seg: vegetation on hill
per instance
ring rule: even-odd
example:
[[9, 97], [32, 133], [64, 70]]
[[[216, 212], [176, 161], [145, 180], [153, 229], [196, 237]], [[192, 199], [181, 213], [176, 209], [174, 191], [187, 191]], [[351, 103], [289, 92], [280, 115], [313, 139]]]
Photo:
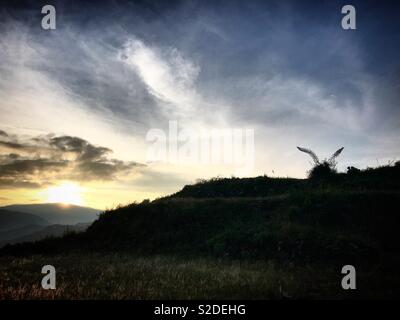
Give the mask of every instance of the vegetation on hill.
[[252, 178], [215, 179], [186, 187], [174, 195], [150, 202], [146, 201], [104, 212], [89, 228], [86, 233], [68, 236], [62, 239], [45, 241], [34, 244], [9, 247], [9, 252], [54, 252], [68, 250], [124, 251], [141, 255], [168, 254], [256, 259], [262, 258], [299, 259], [303, 261], [355, 259], [371, 259], [388, 250], [398, 250], [400, 242], [396, 232], [400, 221], [398, 211], [400, 165], [344, 174], [337, 174], [327, 179], [310, 179], [304, 180], [262, 177]]
[[[250, 263], [272, 263], [283, 270], [309, 268], [314, 271], [331, 270], [329, 274], [321, 275], [327, 282], [336, 281], [342, 266], [348, 264], [356, 265], [368, 280], [360, 296], [366, 297], [375, 294], [386, 297], [399, 293], [400, 283], [397, 270], [400, 266], [400, 236], [398, 232], [400, 224], [399, 206], [400, 192], [400, 164], [364, 170], [349, 168], [347, 173], [334, 173], [327, 175], [311, 175], [309, 179], [293, 179], [261, 177], [249, 178], [213, 179], [185, 187], [174, 195], [152, 201], [145, 201], [103, 212], [85, 233], [68, 235], [58, 239], [47, 239], [36, 243], [8, 246], [0, 251], [2, 255], [60, 254], [71, 253], [85, 255], [95, 252], [106, 254], [120, 253], [148, 259], [160, 255], [190, 261], [201, 258], [215, 260], [246, 261]], [[379, 284], [383, 274], [388, 282]], [[334, 277], [332, 270], [338, 271]], [[333, 291], [329, 289], [329, 297]]]

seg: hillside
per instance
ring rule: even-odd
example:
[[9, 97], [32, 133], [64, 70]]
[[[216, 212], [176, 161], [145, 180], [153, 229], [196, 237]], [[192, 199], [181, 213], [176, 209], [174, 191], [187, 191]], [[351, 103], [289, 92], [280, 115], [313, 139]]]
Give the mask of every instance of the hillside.
[[183, 189], [167, 198], [215, 198], [238, 197], [262, 197], [274, 195], [279, 195], [283, 194], [304, 188], [306, 185], [306, 180], [289, 178], [270, 178], [266, 176], [261, 176], [253, 178], [214, 178], [210, 180], [204, 180], [192, 185], [186, 185]]
[[[156, 262], [144, 262], [151, 271], [173, 280], [172, 270], [179, 269], [184, 261], [231, 261], [225, 263], [238, 263], [261, 264], [261, 268], [276, 268], [282, 274], [280, 280], [289, 283], [297, 297], [340, 297], [344, 293], [338, 289], [341, 267], [348, 264], [355, 265], [360, 273], [362, 290], [356, 292], [359, 297], [393, 297], [400, 294], [400, 278], [397, 273], [400, 266], [400, 219], [399, 210], [400, 188], [400, 165], [380, 168], [357, 171], [351, 168], [347, 174], [338, 174], [328, 178], [303, 180], [265, 177], [250, 178], [216, 179], [185, 187], [174, 195], [151, 201], [145, 201], [103, 212], [95, 222], [83, 233], [67, 235], [58, 239], [47, 239], [34, 243], [17, 244], [0, 249], [0, 255], [4, 257], [19, 256], [50, 255], [56, 259], [62, 259], [65, 254], [74, 254], [74, 264], [86, 260], [88, 264], [80, 267], [88, 270], [108, 261], [117, 253], [122, 255], [122, 261], [128, 261], [134, 265], [138, 259], [153, 260], [160, 256], [167, 257], [167, 270], [154, 271]], [[247, 285], [241, 279], [239, 283], [233, 284], [241, 297], [274, 297], [282, 286], [276, 284], [271, 293], [266, 293], [268, 285], [264, 283], [262, 289], [254, 282], [249, 290], [237, 289]], [[202, 262], [194, 262], [193, 268], [185, 281], [192, 283], [194, 278], [206, 276], [201, 273]], [[230, 290], [219, 296], [211, 280], [205, 292], [220, 297], [231, 297]], [[321, 279], [321, 283], [308, 282], [312, 274]], [[89, 258], [93, 253], [100, 254], [98, 258]], [[214, 272], [224, 274], [219, 266]], [[88, 291], [94, 285], [86, 283]], [[260, 291], [251, 294], [256, 287]], [[155, 293], [149, 297], [160, 297]]]
[[318, 191], [325, 189], [353, 192], [358, 191], [400, 190], [400, 164], [393, 166], [384, 166], [376, 168], [368, 168], [365, 170], [359, 170], [353, 167], [349, 167], [347, 173], [338, 173], [327, 179], [304, 179], [282, 178], [271, 178], [267, 176], [261, 176], [253, 178], [217, 178], [201, 181], [193, 185], [187, 185], [183, 189], [167, 198], [215, 198], [238, 197], [261, 197], [286, 194], [295, 192]]
[[[400, 222], [398, 212], [400, 192], [399, 166], [365, 170], [356, 173], [340, 174], [329, 180], [303, 180], [263, 177], [239, 179], [216, 179], [186, 187], [176, 194], [150, 202], [145, 201], [102, 213], [84, 234], [43, 244], [47, 251], [74, 250], [123, 251], [139, 254], [173, 254], [195, 256], [199, 255], [221, 257], [258, 259], [295, 257], [302, 260], [340, 260], [351, 257], [355, 259], [369, 259], [383, 253], [400, 249], [400, 240], [397, 232]], [[41, 251], [41, 243], [31, 247], [22, 247], [22, 251]]]

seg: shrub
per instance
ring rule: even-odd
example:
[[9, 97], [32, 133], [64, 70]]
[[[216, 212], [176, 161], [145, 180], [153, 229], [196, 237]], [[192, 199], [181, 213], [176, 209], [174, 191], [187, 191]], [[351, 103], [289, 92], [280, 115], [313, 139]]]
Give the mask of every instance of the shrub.
[[300, 151], [306, 153], [312, 158], [314, 163], [314, 167], [310, 170], [308, 174], [309, 178], [314, 179], [325, 179], [330, 178], [336, 174], [337, 174], [336, 167], [336, 158], [340, 155], [344, 148], [342, 147], [332, 154], [330, 158], [320, 161], [319, 157], [310, 149], [299, 147], [296, 148]]
[[358, 174], [362, 171], [361, 170], [353, 166], [349, 166], [348, 168], [347, 166], [347, 174], [352, 175]]
[[316, 165], [310, 170], [308, 175], [310, 179], [321, 179], [325, 180], [330, 178], [336, 174], [337, 172], [335, 168], [327, 162], [323, 162], [321, 163]]

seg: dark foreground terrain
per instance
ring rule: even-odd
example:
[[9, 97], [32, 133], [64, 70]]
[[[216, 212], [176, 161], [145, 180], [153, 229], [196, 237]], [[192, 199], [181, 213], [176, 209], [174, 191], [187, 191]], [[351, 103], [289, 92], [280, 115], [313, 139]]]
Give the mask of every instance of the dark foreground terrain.
[[[276, 298], [395, 298], [400, 296], [400, 209], [400, 165], [395, 165], [360, 171], [350, 167], [347, 174], [336, 174], [304, 180], [262, 177], [242, 179], [215, 179], [190, 186], [171, 196], [150, 202], [146, 201], [102, 213], [86, 232], [66, 235], [62, 238], [50, 238], [38, 242], [7, 246], [0, 250], [0, 298], [103, 298], [161, 299], [166, 298], [240, 298], [253, 299]], [[40, 289], [41, 267], [46, 264], [55, 265], [57, 272], [57, 290], [47, 291]], [[342, 266], [351, 264], [357, 270], [357, 290], [346, 291], [341, 288]]]
[[[371, 271], [361, 269], [357, 275], [358, 289], [352, 292], [342, 290], [339, 284], [341, 280], [340, 270], [332, 266], [314, 264], [298, 265], [292, 264], [280, 265], [272, 261], [238, 261], [201, 258], [183, 259], [166, 256], [138, 257], [129, 254], [74, 254], [50, 256], [41, 256], [37, 255], [21, 258], [0, 258], [0, 299], [296, 299], [300, 298], [317, 299], [382, 298], [396, 293], [394, 286], [399, 285], [398, 281], [393, 283], [391, 276], [379, 269]], [[57, 290], [43, 290], [40, 285], [42, 277], [40, 270], [46, 264], [52, 264], [57, 270]], [[386, 287], [383, 292], [381, 280]]]

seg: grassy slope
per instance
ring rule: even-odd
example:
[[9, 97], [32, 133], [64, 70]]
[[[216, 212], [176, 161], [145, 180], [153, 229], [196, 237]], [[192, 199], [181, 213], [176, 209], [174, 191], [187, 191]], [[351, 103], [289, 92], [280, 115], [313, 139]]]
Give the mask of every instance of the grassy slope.
[[[246, 299], [279, 298], [281, 294], [278, 286], [283, 286], [286, 294], [300, 294], [302, 289], [275, 266], [270, 263], [228, 262], [206, 259], [183, 260], [171, 257], [154, 256], [146, 258], [112, 254], [104, 255], [78, 255], [47, 257], [37, 256], [13, 261], [10, 265], [0, 263], [0, 276], [10, 273], [14, 275], [0, 282], [0, 299], [43, 298], [57, 298], [72, 299], [76, 298], [151, 299], [211, 299], [242, 298]], [[53, 264], [57, 270], [57, 290], [53, 291], [40, 290], [41, 273], [37, 272], [45, 264]], [[307, 271], [302, 277], [309, 276], [311, 270]], [[16, 286], [21, 289], [15, 291]], [[5, 260], [0, 258], [1, 263]]]

